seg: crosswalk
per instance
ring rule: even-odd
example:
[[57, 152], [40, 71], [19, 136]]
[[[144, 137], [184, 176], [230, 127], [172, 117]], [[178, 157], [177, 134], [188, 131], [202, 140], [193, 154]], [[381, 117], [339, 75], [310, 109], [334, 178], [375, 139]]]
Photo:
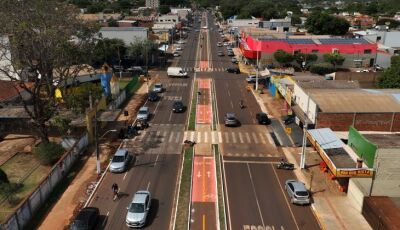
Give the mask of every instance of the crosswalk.
[[164, 143], [171, 143], [178, 144], [183, 142], [183, 140], [189, 140], [194, 141], [197, 143], [220, 144], [267, 144], [274, 145], [273, 139], [269, 133], [265, 132], [238, 132], [216, 131], [208, 131], [204, 132], [198, 131], [187, 131], [167, 130], [163, 130], [160, 129], [156, 130], [146, 130], [142, 131], [138, 137], [138, 141], [143, 142], [152, 142], [156, 141]]
[[188, 72], [225, 72], [226, 70], [226, 68], [222, 67], [216, 67], [200, 68], [194, 67], [196, 68], [189, 67], [185, 67], [187, 68], [183, 68], [182, 67], [183, 71]]

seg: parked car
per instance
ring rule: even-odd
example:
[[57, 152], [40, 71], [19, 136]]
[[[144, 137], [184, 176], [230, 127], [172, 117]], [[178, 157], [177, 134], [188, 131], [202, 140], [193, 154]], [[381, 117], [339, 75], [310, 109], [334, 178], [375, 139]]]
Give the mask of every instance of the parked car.
[[130, 162], [132, 157], [129, 153], [127, 149], [121, 148], [122, 149], [118, 149], [112, 158], [111, 161], [109, 168], [110, 172], [118, 173], [119, 172], [123, 172], [127, 170], [129, 163]]
[[230, 44], [228, 42], [224, 42], [223, 44], [224, 46], [228, 46]]
[[255, 83], [257, 78], [255, 75], [250, 75], [246, 78], [246, 82], [249, 83]]
[[151, 195], [149, 191], [137, 191], [134, 195], [132, 201], [127, 209], [128, 209], [127, 215], [126, 218], [126, 225], [129, 227], [135, 227], [140, 228], [144, 226], [145, 226], [150, 209], [151, 205]]
[[239, 121], [236, 117], [234, 113], [226, 113], [224, 117], [224, 120], [225, 126], [239, 126]]
[[256, 120], [257, 120], [259, 124], [270, 124], [271, 122], [271, 120], [269, 119], [267, 114], [262, 112], [258, 113], [256, 115]]
[[235, 56], [234, 52], [228, 52], [227, 55], [230, 56]]
[[71, 230], [92, 230], [96, 228], [97, 222], [99, 218], [99, 209], [96, 207], [86, 207], [80, 210], [80, 211], [73, 221], [71, 225]]
[[174, 51], [173, 54], [174, 57], [179, 57], [180, 56], [180, 52], [176, 51]]
[[162, 83], [156, 83], [154, 86], [152, 91], [158, 93], [160, 93], [164, 91], [164, 89]]
[[139, 66], [132, 66], [128, 68], [127, 67], [127, 71], [135, 75], [135, 74], [140, 75], [146, 74], [147, 72], [143, 67]]
[[149, 101], [154, 102], [159, 100], [159, 94], [158, 96], [157, 92], [153, 92], [155, 91], [151, 92], [150, 91], [148, 98]]
[[182, 101], [174, 101], [172, 107], [173, 112], [178, 113], [184, 112], [185, 111], [185, 107]]
[[184, 49], [180, 46], [177, 46], [176, 49], [176, 51], [182, 51]]
[[283, 119], [284, 124], [287, 125], [288, 125], [294, 122], [295, 120], [295, 116], [291, 115], [289, 116], [285, 116]]
[[217, 55], [220, 56], [224, 56], [224, 53], [222, 51], [218, 51]]
[[304, 183], [291, 179], [292, 180], [287, 180], [285, 183], [285, 189], [287, 192], [289, 196], [290, 200], [292, 204], [298, 204], [303, 205], [310, 204], [310, 195], [308, 191], [305, 187]]
[[178, 39], [177, 44], [185, 44], [187, 42], [184, 40], [179, 40]]
[[236, 57], [232, 57], [231, 60], [232, 63], [237, 64], [238, 62], [238, 61]]
[[149, 108], [150, 107], [141, 107], [138, 112], [137, 116], [137, 120], [143, 120], [147, 121], [148, 120], [150, 115]]
[[229, 67], [225, 70], [229, 73], [234, 73], [239, 74], [240, 73], [240, 69], [236, 67]]
[[217, 47], [222, 47], [223, 46], [221, 42], [218, 42], [217, 45]]

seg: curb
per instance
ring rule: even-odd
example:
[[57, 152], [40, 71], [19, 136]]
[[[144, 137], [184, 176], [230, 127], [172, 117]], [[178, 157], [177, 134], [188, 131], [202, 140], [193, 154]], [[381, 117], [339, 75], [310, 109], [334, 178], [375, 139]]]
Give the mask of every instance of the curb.
[[314, 204], [313, 203], [309, 206], [311, 206], [311, 209], [317, 221], [319, 226], [322, 230], [326, 230], [327, 229], [324, 224], [323, 224], [321, 220], [323, 219], [319, 216], [317, 209], [316, 209]]

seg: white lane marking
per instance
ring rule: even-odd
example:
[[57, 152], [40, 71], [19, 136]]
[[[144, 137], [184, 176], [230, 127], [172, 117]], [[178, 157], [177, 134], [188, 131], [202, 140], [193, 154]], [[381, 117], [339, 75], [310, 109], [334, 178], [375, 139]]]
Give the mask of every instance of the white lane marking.
[[218, 131], [218, 143], [223, 143], [223, 141], [221, 131]]
[[158, 161], [159, 155], [160, 154], [157, 154], [156, 159], [154, 165], [155, 167]]
[[183, 140], [187, 140], [188, 131], [185, 131], [183, 134]]
[[269, 133], [265, 133], [265, 135], [270, 143], [270, 144], [274, 145], [274, 142], [270, 134]]
[[125, 172], [123, 178], [124, 181], [127, 175], [127, 172]]
[[227, 132], [224, 132], [225, 140], [226, 143], [229, 143], [229, 136]]
[[152, 182], [149, 181], [147, 185], [147, 186], [146, 190], [149, 191], [150, 183]]
[[193, 131], [192, 130], [190, 137], [190, 141], [194, 141], [195, 132]]
[[298, 230], [299, 228], [299, 227], [294, 215], [290, 204], [288, 199], [285, 194], [286, 192], [283, 188], [283, 187], [280, 181], [276, 171], [275, 166], [274, 164], [271, 164], [271, 166], [277, 181], [278, 181], [279, 185], [280, 188], [285, 199], [287, 206], [289, 209], [292, 217], [297, 228]]
[[248, 132], [245, 133], [246, 137], [248, 143], [252, 143], [251, 142], [250, 136]]
[[261, 133], [259, 133], [260, 138], [262, 143], [265, 144], [266, 144], [265, 138], [263, 134]]
[[172, 112], [171, 110], [169, 118], [169, 122], [171, 122], [172, 118]]
[[[156, 107], [154, 111], [154, 113], [155, 115], [161, 102], [161, 100], [159, 100], [156, 105]], [[146, 102], [147, 102], [147, 101], [146, 100]]]
[[258, 139], [255, 133], [253, 132], [252, 131], [252, 136], [253, 138], [255, 143], [258, 144]]
[[258, 209], [259, 214], [261, 219], [262, 225], [263, 226], [265, 226], [262, 214], [259, 203], [258, 198], [256, 193], [254, 184], [252, 176], [249, 165], [247, 162], [246, 166], [247, 164], [248, 171], [250, 178], [250, 179], [252, 186], [253, 193], [255, 198]]
[[229, 97], [231, 97], [229, 89], [227, 92]]
[[208, 143], [208, 132], [204, 132], [204, 143]]
[[236, 136], [237, 135], [233, 132], [231, 132], [232, 138], [233, 140], [232, 141], [233, 143], [237, 143]]
[[230, 101], [231, 106], [233, 109], [233, 103], [234, 102]]
[[160, 138], [159, 137], [161, 133], [161, 131], [157, 131], [156, 134], [156, 138]]
[[214, 144], [218, 142], [215, 142], [215, 132], [212, 131], [211, 134], [211, 143]]
[[201, 141], [201, 132], [197, 132], [197, 141], [195, 142], [200, 143]]
[[165, 140], [166, 135], [167, 137], [167, 131], [164, 131], [162, 137], [161, 138], [161, 142], [164, 142]]
[[243, 137], [241, 131], [239, 134], [238, 132], [240, 143], [244, 143]]
[[[180, 135], [181, 137], [181, 132], [178, 132], [176, 136], [175, 143], [179, 143]], [[185, 133], [186, 133], [186, 132], [185, 131]]]
[[175, 132], [171, 131], [168, 141], [169, 143], [172, 142], [173, 136], [174, 138], [174, 133]]

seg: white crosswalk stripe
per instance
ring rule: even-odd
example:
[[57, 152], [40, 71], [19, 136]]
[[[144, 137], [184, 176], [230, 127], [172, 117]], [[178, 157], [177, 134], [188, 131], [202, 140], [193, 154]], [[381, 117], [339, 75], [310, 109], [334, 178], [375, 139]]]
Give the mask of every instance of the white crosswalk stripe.
[[222, 135], [220, 131], [218, 131], [218, 143], [223, 143]]
[[266, 144], [265, 138], [262, 133], [259, 133], [259, 137], [260, 137], [262, 143], [265, 144]]
[[224, 132], [225, 140], [226, 143], [229, 143], [229, 136], [227, 132]]
[[233, 132], [231, 132], [232, 137], [232, 141], [233, 143], [237, 143], [236, 138], [236, 134]]
[[208, 143], [208, 132], [205, 132], [204, 135], [204, 143]]
[[246, 132], [245, 135], [248, 143], [252, 143], [251, 142], [250, 136], [248, 132]]
[[174, 136], [174, 133], [175, 132], [171, 131], [168, 141], [168, 142], [172, 142], [172, 140]]
[[222, 72], [226, 71], [226, 69], [222, 67], [214, 67], [202, 68], [196, 67], [198, 68], [183, 68], [184, 71], [189, 72]]
[[239, 135], [239, 137], [240, 143], [244, 143], [244, 142], [243, 138], [242, 133], [237, 134]]
[[199, 143], [201, 143], [201, 132], [197, 132], [197, 138], [196, 142]]
[[255, 145], [256, 144], [258, 144], [258, 139], [255, 133], [252, 133], [252, 137], [253, 137]]
[[181, 132], [178, 132], [175, 139], [175, 143], [179, 143], [181, 134]]

